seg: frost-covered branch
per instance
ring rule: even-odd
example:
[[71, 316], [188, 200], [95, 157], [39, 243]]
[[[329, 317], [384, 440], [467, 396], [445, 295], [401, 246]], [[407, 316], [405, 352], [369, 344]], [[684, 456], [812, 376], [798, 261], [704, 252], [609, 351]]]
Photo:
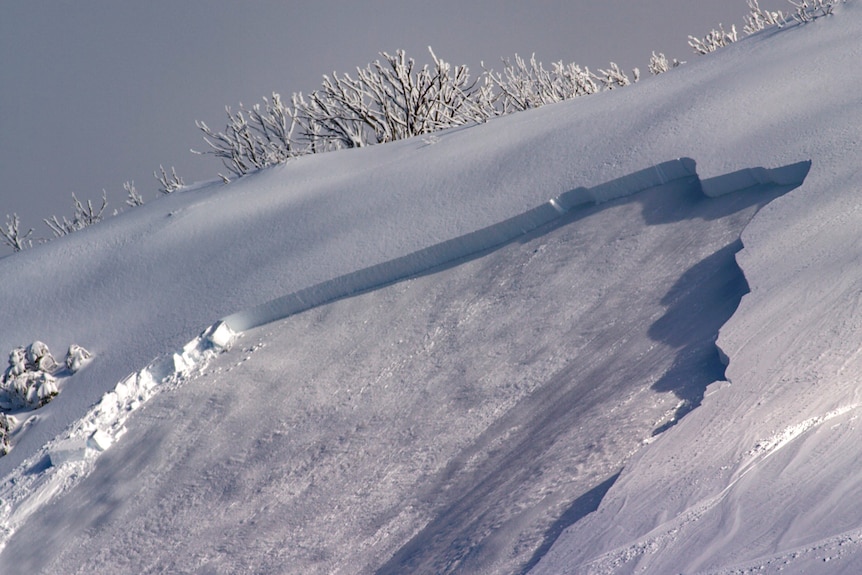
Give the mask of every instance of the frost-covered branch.
[[781, 11], [771, 11], [762, 9], [759, 5], [758, 0], [748, 0], [749, 13], [745, 18], [745, 23], [743, 30], [748, 36], [768, 27], [776, 26], [780, 28], [786, 24], [786, 15]]
[[499, 72], [485, 70], [491, 88], [498, 92], [490, 101], [497, 102], [499, 113], [504, 114], [525, 110], [598, 92], [600, 88], [596, 81], [597, 77], [592, 74], [588, 68], [582, 68], [575, 63], [565, 64], [561, 61], [553, 63], [550, 70], [544, 68], [543, 64], [537, 61], [534, 53], [528, 62], [516, 54], [513, 62], [508, 59], [503, 59], [503, 69]]
[[159, 172], [154, 171], [153, 174], [154, 178], [160, 183], [159, 190], [162, 193], [166, 195], [172, 193], [185, 185], [183, 179], [177, 175], [175, 168], [171, 166], [171, 172], [169, 175], [161, 164], [159, 167]]
[[132, 207], [142, 206], [144, 203], [143, 197], [139, 194], [135, 186], [133, 181], [127, 181], [122, 185], [127, 194], [126, 204]]
[[671, 62], [662, 52], [657, 54], [653, 50], [648, 66], [649, 72], [653, 75], [657, 75], [669, 71], [670, 69], [678, 67], [685, 63], [684, 61], [680, 61], [674, 58]]
[[15, 253], [32, 246], [32, 241], [30, 238], [34, 229], [30, 229], [22, 235], [20, 231], [20, 221], [18, 215], [13, 213], [11, 216], [7, 215], [7, 219], [5, 225], [0, 227], [0, 235], [6, 245], [12, 248]]
[[52, 218], [43, 220], [53, 233], [55, 237], [60, 237], [85, 228], [102, 220], [104, 211], [107, 205], [107, 201], [106, 192], [103, 191], [101, 206], [97, 209], [93, 206], [92, 202], [88, 199], [86, 206], [78, 200], [74, 193], [72, 195], [74, 206], [74, 215], [72, 221], [63, 216], [62, 221], [58, 220], [57, 216], [52, 216]]

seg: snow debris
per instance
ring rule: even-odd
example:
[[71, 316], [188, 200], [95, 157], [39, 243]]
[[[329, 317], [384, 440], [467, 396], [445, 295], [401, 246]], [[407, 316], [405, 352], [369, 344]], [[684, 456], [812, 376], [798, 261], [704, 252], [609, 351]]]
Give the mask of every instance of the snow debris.
[[97, 430], [87, 439], [87, 446], [100, 452], [107, 450], [114, 441], [112, 437], [102, 430]]
[[[222, 322], [218, 322], [183, 347], [182, 351], [154, 361], [143, 369], [124, 378], [66, 432], [48, 443], [8, 475], [0, 486], [0, 552], [18, 527], [51, 498], [73, 486], [91, 471], [98, 455], [106, 450], [126, 432], [125, 422], [131, 414], [162, 389], [177, 385], [190, 376], [204, 369], [211, 359], [230, 348], [239, 335]], [[24, 378], [42, 381], [41, 385], [28, 387], [28, 393], [38, 396], [56, 388], [50, 386], [52, 375], [43, 372], [27, 371], [11, 379], [16, 383]], [[46, 345], [35, 342], [25, 350], [28, 365], [49, 365], [46, 357], [50, 356]], [[9, 451], [8, 435], [16, 426], [15, 419], [0, 412], [0, 454]], [[80, 368], [92, 358], [91, 354], [79, 346], [71, 346], [66, 361], [71, 372], [73, 366]], [[8, 372], [19, 367], [22, 347], [13, 351]], [[46, 456], [51, 466], [34, 473]]]
[[860, 404], [851, 404], [831, 411], [825, 415], [809, 418], [799, 423], [789, 426], [783, 430], [774, 434], [771, 438], [759, 440], [747, 453], [749, 457], [762, 459], [770, 455], [788, 444], [809, 430], [826, 422], [858, 408]]

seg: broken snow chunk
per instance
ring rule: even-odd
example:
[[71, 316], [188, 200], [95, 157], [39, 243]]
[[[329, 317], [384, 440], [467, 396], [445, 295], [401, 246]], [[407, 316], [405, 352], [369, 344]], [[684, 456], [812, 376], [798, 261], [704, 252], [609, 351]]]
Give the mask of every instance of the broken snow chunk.
[[136, 374], [132, 374], [115, 386], [114, 392], [117, 397], [118, 403], [124, 404], [130, 396], [131, 396], [135, 378], [137, 377]]
[[158, 381], [155, 375], [149, 369], [145, 369], [137, 374], [136, 380], [137, 386], [136, 393], [139, 395], [144, 394], [158, 385]]
[[114, 441], [109, 434], [102, 430], [97, 430], [87, 439], [87, 446], [98, 451], [104, 451], [108, 449]]
[[186, 371], [193, 367], [193, 365], [187, 358], [184, 353], [183, 355], [173, 353], [173, 372], [178, 374]]
[[199, 353], [198, 347], [200, 342], [199, 337], [185, 344], [183, 348], [183, 356], [188, 357], [193, 357]]
[[119, 407], [118, 395], [114, 392], [109, 392], [104, 394], [99, 404], [98, 409], [99, 413], [106, 417], [111, 417], [118, 411]]
[[75, 373], [87, 364], [92, 357], [92, 354], [82, 347], [75, 344], [71, 344], [65, 358], [65, 363], [70, 372]]
[[236, 340], [237, 334], [223, 321], [219, 321], [205, 332], [206, 337], [212, 346], [218, 350], [228, 351]]
[[81, 461], [85, 459], [87, 454], [87, 440], [80, 438], [71, 438], [60, 441], [48, 449], [48, 453], [50, 461], [53, 466], [60, 466], [68, 462]]
[[33, 371], [42, 371], [47, 373], [51, 373], [57, 369], [58, 365], [56, 361], [51, 354], [47, 345], [40, 341], [35, 341], [27, 347], [26, 352], [27, 366]]

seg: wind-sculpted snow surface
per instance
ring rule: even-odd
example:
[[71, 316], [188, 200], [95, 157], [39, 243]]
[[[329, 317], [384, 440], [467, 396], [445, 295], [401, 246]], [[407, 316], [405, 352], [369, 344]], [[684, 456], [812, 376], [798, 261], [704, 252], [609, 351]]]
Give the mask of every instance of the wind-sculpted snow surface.
[[[54, 349], [74, 340], [94, 357], [16, 437], [12, 451], [0, 460], [0, 477], [23, 490], [3, 496], [12, 535], [0, 556], [0, 573], [247, 572], [360, 573], [675, 572], [729, 572], [783, 567], [792, 572], [859, 568], [858, 412], [862, 331], [859, 192], [862, 120], [859, 114], [862, 8], [852, 1], [835, 7], [835, 16], [754, 35], [684, 67], [628, 88], [440, 133], [437, 138], [301, 158], [226, 185], [212, 184], [186, 189], [51, 243], [2, 259], [2, 350], [39, 339]], [[303, 312], [250, 330], [243, 350], [220, 355], [182, 386], [166, 385], [117, 429], [111, 424], [71, 437], [119, 383], [193, 340], [203, 327], [235, 314], [250, 327], [293, 312], [281, 303], [316, 286], [335, 288]], [[622, 198], [604, 185], [680, 157], [697, 158], [697, 174]], [[608, 192], [602, 205], [553, 206], [583, 190]], [[38, 483], [67, 466], [92, 470], [69, 483]], [[538, 206], [550, 218], [492, 233]], [[52, 443], [80, 437], [109, 448], [96, 459], [79, 443]], [[773, 201], [802, 178], [805, 184]]]

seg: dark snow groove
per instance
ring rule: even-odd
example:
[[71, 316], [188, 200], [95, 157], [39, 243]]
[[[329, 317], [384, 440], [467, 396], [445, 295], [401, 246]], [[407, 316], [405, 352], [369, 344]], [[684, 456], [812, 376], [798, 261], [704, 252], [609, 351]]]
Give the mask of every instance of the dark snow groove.
[[[378, 288], [469, 257], [506, 244], [560, 218], [574, 208], [601, 203], [635, 194], [654, 187], [685, 180], [695, 183], [699, 180], [695, 167], [695, 161], [689, 158], [681, 158], [662, 163], [592, 188], [577, 188], [564, 193], [533, 209], [494, 225], [429, 247], [405, 256], [353, 272], [286, 295], [249, 309], [237, 312], [221, 319], [235, 331], [240, 332], [279, 320], [323, 304]], [[715, 197], [757, 186], [773, 185], [782, 186], [795, 186], [801, 184], [810, 166], [810, 162], [801, 162], [776, 169], [752, 168], [701, 181], [700, 186], [706, 196]]]

